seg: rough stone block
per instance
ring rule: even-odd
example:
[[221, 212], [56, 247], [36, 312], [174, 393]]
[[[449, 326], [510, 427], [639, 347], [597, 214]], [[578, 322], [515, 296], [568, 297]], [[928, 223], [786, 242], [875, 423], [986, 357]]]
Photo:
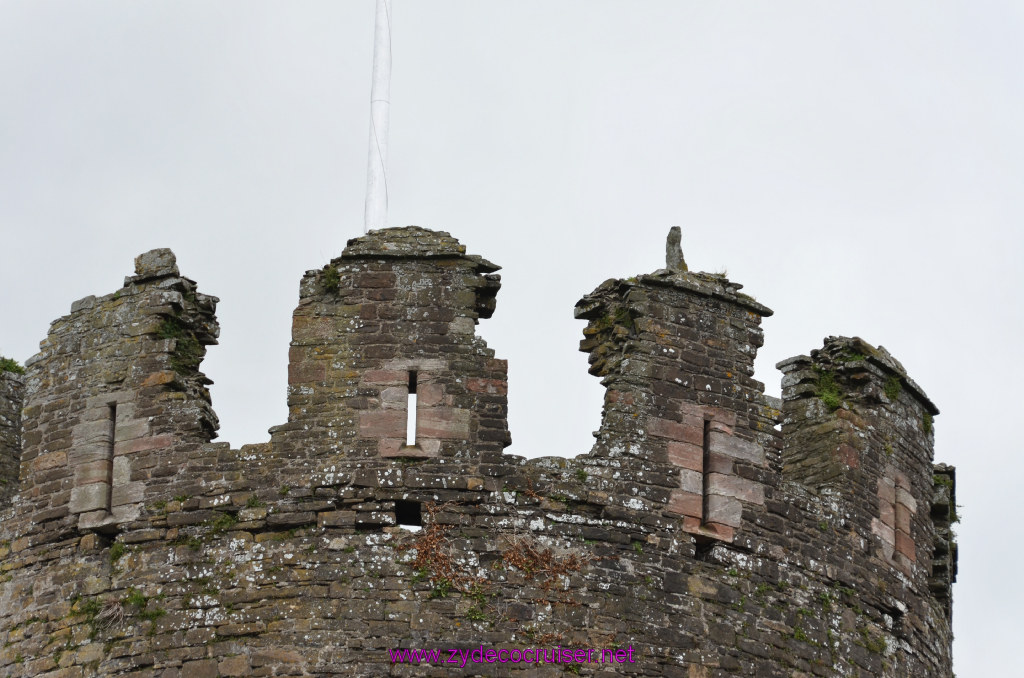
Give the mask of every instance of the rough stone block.
[[125, 455], [129, 455], [139, 452], [149, 450], [163, 449], [171, 447], [176, 441], [174, 435], [160, 435], [156, 436], [149, 436], [127, 440], [120, 440], [115, 442], [114, 449], [115, 461], [118, 456]]
[[139, 503], [144, 500], [145, 492], [145, 484], [141, 482], [133, 482], [125, 484], [115, 484], [111, 490], [111, 506], [116, 507]]
[[896, 490], [896, 503], [904, 506], [912, 513], [917, 513], [917, 502], [908, 490], [898, 487]]
[[705, 523], [717, 523], [736, 528], [740, 527], [742, 514], [742, 503], [738, 500], [732, 497], [718, 494], [712, 494], [707, 497], [707, 514], [705, 517]]
[[169, 275], [178, 276], [179, 274], [174, 253], [168, 248], [157, 248], [141, 254], [135, 258], [135, 275], [142, 277], [152, 277]]
[[895, 531], [893, 527], [885, 524], [881, 521], [877, 519], [872, 519], [871, 526], [872, 533], [879, 537], [883, 543], [888, 545], [891, 547], [895, 545], [896, 541]]
[[83, 487], [92, 484], [102, 484], [108, 487], [111, 476], [112, 466], [110, 459], [102, 459], [77, 464], [75, 468], [75, 485]]
[[882, 523], [891, 527], [895, 527], [896, 523], [895, 507], [892, 503], [881, 501], [879, 507], [880, 515], [879, 517]]
[[916, 548], [913, 540], [911, 536], [903, 531], [897, 530], [895, 533], [895, 547], [897, 552], [902, 554], [912, 561], [916, 562]]
[[659, 418], [651, 418], [648, 423], [648, 431], [651, 435], [669, 439], [678, 442], [685, 442], [696, 445], [703, 445], [703, 426], [687, 426], [681, 423]]
[[682, 468], [701, 472], [703, 463], [703, 450], [701, 446], [690, 443], [674, 441], [671, 441], [666, 444], [667, 455], [669, 463]]
[[[760, 505], [764, 505], [764, 489], [761, 484], [738, 476], [712, 473], [708, 475], [708, 494], [713, 495], [719, 495], [739, 499], [746, 502]], [[730, 524], [723, 520], [717, 521]]]
[[322, 362], [319, 361], [315, 362], [306, 362], [289, 364], [288, 369], [288, 384], [297, 384], [321, 382], [325, 380], [326, 376], [326, 364]]
[[470, 426], [471, 414], [469, 410], [453, 408], [436, 407], [420, 410], [417, 414], [417, 442], [421, 438], [432, 438], [468, 440], [470, 436]]
[[205, 659], [201, 660], [187, 661], [182, 664], [182, 676], [187, 676], [190, 678], [218, 678], [218, 662], [213, 659]]
[[696, 494], [701, 495], [703, 491], [703, 475], [700, 471], [696, 471], [688, 469], [682, 469], [679, 471], [680, 477], [680, 487], [683, 491]]
[[678, 515], [691, 516], [699, 519], [702, 517], [703, 505], [703, 497], [698, 493], [687, 492], [681, 489], [679, 490], [673, 490], [670, 500], [665, 509]]
[[444, 387], [440, 384], [423, 384], [418, 386], [417, 391], [417, 401], [418, 407], [432, 407], [442, 404], [444, 397]]
[[766, 462], [765, 452], [761, 446], [753, 442], [712, 430], [709, 434], [709, 439], [708, 443], [710, 452], [719, 453], [737, 459], [747, 461], [759, 466], [764, 466]]
[[407, 416], [405, 412], [400, 410], [370, 410], [359, 413], [359, 435], [365, 438], [404, 438], [406, 430], [406, 422]]

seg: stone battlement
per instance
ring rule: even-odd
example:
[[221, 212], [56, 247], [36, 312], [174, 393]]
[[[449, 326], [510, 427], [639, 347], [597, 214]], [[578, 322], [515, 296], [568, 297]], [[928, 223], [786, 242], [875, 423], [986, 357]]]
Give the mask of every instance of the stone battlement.
[[[270, 429], [270, 441], [238, 448], [214, 441], [217, 423], [200, 362], [217, 337], [216, 300], [180, 274], [169, 249], [142, 254], [120, 291], [75, 302], [69, 315], [55, 321], [23, 376], [0, 372], [0, 641], [0, 673], [15, 676], [259, 676], [492, 675], [496, 666], [396, 668], [388, 648], [562, 647], [635, 649], [629, 672], [653, 676], [951, 676], [951, 587], [956, 571], [954, 468], [932, 464], [935, 406], [891, 354], [858, 338], [829, 337], [819, 350], [782, 362], [783, 399], [770, 398], [752, 374], [767, 309], [723, 276], [688, 271], [675, 228], [669, 235], [666, 268], [633, 278], [607, 281], [576, 303], [575, 316], [588, 322], [580, 346], [606, 390], [601, 426], [589, 453], [528, 459], [502, 452], [511, 442], [507, 421], [507, 366], [474, 331], [495, 309], [499, 267], [473, 254], [447, 233], [408, 227], [379, 230], [350, 241], [341, 256], [302, 277], [289, 350], [288, 420]], [[500, 664], [499, 675], [560, 675], [566, 666]], [[603, 675], [601, 666], [583, 664], [581, 675]]]

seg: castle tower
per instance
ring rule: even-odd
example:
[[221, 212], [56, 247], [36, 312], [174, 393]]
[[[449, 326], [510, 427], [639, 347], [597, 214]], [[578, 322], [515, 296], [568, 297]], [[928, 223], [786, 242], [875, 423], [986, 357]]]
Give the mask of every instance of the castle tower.
[[272, 442], [288, 456], [328, 457], [343, 454], [348, 457], [457, 458], [497, 463], [502, 449], [511, 443], [507, 425], [507, 365], [474, 333], [477, 319], [491, 317], [500, 283], [496, 265], [465, 252], [465, 247], [447, 233], [407, 227], [378, 230], [351, 240], [342, 255], [320, 271], [308, 271], [301, 284], [299, 305], [295, 311], [289, 360], [288, 423], [272, 429]]
[[949, 598], [949, 586], [955, 578], [955, 547], [949, 527], [955, 516], [954, 470], [948, 466], [933, 467], [933, 418], [939, 411], [901, 365], [882, 346], [877, 348], [858, 338], [827, 337], [822, 348], [778, 363], [783, 375], [784, 476], [827, 496], [838, 495], [845, 501], [851, 526], [871, 555], [887, 567], [904, 574], [919, 591], [929, 588], [945, 603]]
[[[124, 288], [103, 297], [88, 296], [72, 304], [71, 313], [54, 322], [37, 355], [27, 361], [28, 382], [25, 402], [21, 494], [34, 531], [60, 530], [69, 523], [83, 529], [111, 529], [140, 515], [147, 490], [177, 473], [188, 451], [212, 440], [218, 425], [206, 386], [211, 382], [197, 369], [208, 345], [215, 343], [219, 329], [213, 314], [217, 299], [197, 292], [195, 283], [179, 274], [172, 251], [160, 248], [139, 256], [135, 262], [136, 275], [125, 278]], [[173, 459], [166, 454], [173, 448], [176, 454]]]
[[743, 286], [729, 281], [725, 276], [689, 271], [683, 259], [678, 226], [668, 235], [667, 268], [624, 280], [608, 280], [576, 304], [576, 317], [589, 320], [579, 350], [589, 353], [590, 373], [601, 377], [606, 390], [602, 421], [592, 457], [633, 459], [641, 468], [646, 464], [669, 477], [661, 491], [670, 513], [684, 516], [684, 529], [701, 536], [731, 541], [741, 522], [743, 506], [764, 504], [764, 474], [778, 467], [774, 409], [765, 397], [763, 384], [752, 378], [754, 358], [764, 340], [759, 321], [773, 311], [739, 291]]

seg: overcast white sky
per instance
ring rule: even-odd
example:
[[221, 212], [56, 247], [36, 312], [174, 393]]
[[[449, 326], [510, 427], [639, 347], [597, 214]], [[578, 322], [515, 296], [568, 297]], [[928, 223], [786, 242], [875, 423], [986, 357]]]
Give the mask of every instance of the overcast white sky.
[[[722, 271], [774, 310], [757, 366], [770, 394], [780, 391], [776, 361], [817, 348], [827, 334], [857, 335], [891, 350], [938, 405], [936, 458], [958, 466], [960, 581], [955, 590], [956, 672], [962, 678], [1017, 675], [1024, 627], [1021, 564], [1019, 419], [1022, 221], [1024, 214], [1024, 5], [1018, 2], [558, 2], [414, 2], [394, 1], [390, 223], [448, 230], [474, 252], [505, 266], [496, 315], [479, 330], [510, 366], [511, 452], [530, 456], [583, 453], [599, 423], [601, 390], [577, 348], [583, 324], [572, 320], [573, 303], [604, 280], [659, 269], [668, 226], [681, 224], [687, 262], [697, 270]], [[172, 246], [183, 272], [220, 299], [221, 342], [204, 362], [225, 439], [234, 445], [267, 440], [267, 427], [284, 422], [287, 346], [300, 275], [340, 254], [346, 240], [362, 233], [374, 6], [372, 0], [343, 2], [56, 2], [0, 0], [0, 353], [24, 361], [75, 298], [115, 291], [141, 251]]]

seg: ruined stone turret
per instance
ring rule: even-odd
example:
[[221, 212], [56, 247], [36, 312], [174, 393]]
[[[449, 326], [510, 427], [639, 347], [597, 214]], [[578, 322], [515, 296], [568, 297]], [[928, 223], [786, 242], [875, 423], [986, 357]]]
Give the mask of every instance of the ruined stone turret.
[[688, 271], [682, 256], [678, 226], [670, 231], [667, 246], [667, 268], [624, 280], [608, 280], [576, 304], [576, 317], [589, 320], [580, 349], [590, 354], [590, 373], [601, 377], [606, 390], [602, 422], [592, 454], [598, 457], [634, 457], [657, 465], [661, 472], [670, 475], [668, 509], [683, 516], [687, 530], [702, 535], [731, 541], [746, 503], [764, 505], [764, 474], [779, 470], [774, 428], [776, 412], [764, 395], [764, 385], [752, 378], [757, 348], [764, 343], [759, 321], [773, 311], [738, 291], [743, 287], [719, 275]]
[[102, 297], [88, 296], [72, 304], [71, 314], [54, 322], [38, 354], [28, 361], [28, 386], [25, 400], [21, 482], [21, 496], [34, 518], [29, 533], [75, 525], [81, 528], [110, 528], [139, 516], [147, 493], [159, 487], [161, 479], [176, 474], [187, 451], [212, 440], [218, 425], [206, 386], [210, 382], [198, 369], [207, 345], [215, 343], [219, 329], [213, 316], [217, 298], [198, 293], [194, 282], [179, 275], [173, 253], [165, 249], [148, 252], [135, 259], [135, 275], [126, 278], [123, 289]]
[[[448, 234], [409, 227], [376, 231], [350, 241], [343, 254], [321, 270], [307, 272], [300, 287], [300, 303], [295, 312], [289, 366], [289, 423], [273, 430], [275, 444], [303, 450], [297, 454], [341, 454], [347, 457], [480, 458], [491, 462], [510, 441], [507, 424], [507, 365], [474, 333], [477, 319], [491, 317], [500, 283], [498, 267], [478, 256], [466, 255], [464, 246]], [[416, 414], [410, 421], [409, 403], [415, 403]]]

